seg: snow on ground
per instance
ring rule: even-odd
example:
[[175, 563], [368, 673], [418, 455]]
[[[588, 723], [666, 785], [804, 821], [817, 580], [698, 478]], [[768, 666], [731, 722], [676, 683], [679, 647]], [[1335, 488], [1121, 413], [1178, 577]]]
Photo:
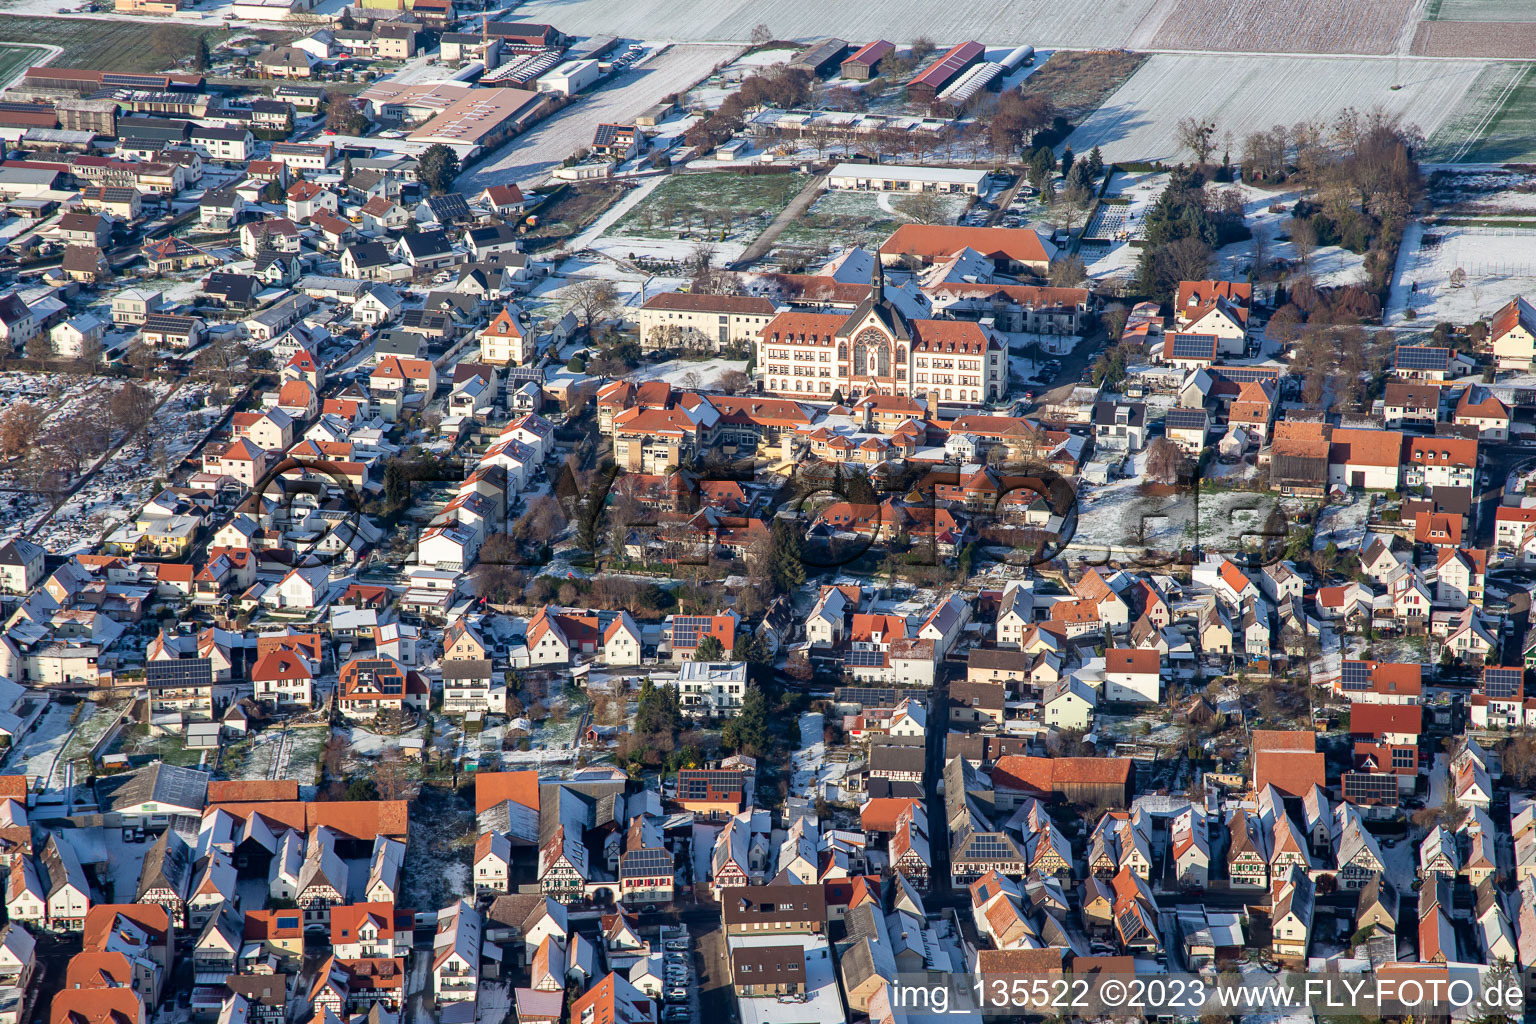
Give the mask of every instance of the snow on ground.
[[812, 0], [784, 0], [769, 7], [746, 0], [638, 0], [617, 6], [610, 0], [530, 0], [517, 8], [518, 19], [559, 24], [563, 31], [577, 35], [615, 34], [622, 37], [749, 41], [761, 23], [776, 37], [804, 41], [830, 36], [851, 40], [889, 39], [903, 44], [922, 37], [953, 43], [966, 39], [982, 40], [992, 46], [1028, 44], [1040, 47], [1121, 47], [1133, 39], [1142, 21], [1156, 5], [1156, 0], [1084, 0], [1078, 3], [1046, 3], [1041, 0], [1009, 0], [987, 5], [950, 5], [914, 0], [882, 0], [854, 5]]
[[[635, 116], [672, 93], [683, 91], [720, 63], [727, 61], [741, 49], [733, 45], [689, 43], [669, 46], [642, 59], [608, 86], [596, 90], [519, 136], [459, 177], [458, 190], [469, 196], [489, 186], [514, 181], [526, 185], [544, 182], [553, 168], [577, 150], [590, 146], [597, 125], [604, 123], [632, 123]], [[615, 34], [632, 38], [646, 38], [647, 31], [625, 32], [609, 25], [592, 34]], [[563, 26], [569, 24], [563, 12], [553, 19]], [[610, 5], [603, 20], [610, 21], [615, 13]], [[681, 38], [664, 32], [663, 38]]]
[[144, 858], [152, 844], [148, 841], [137, 843], [122, 841], [121, 830], [116, 828], [102, 828], [101, 840], [106, 847], [108, 872], [107, 878], [112, 888], [111, 899], [120, 902], [131, 902], [136, 894]]
[[700, 384], [706, 386], [728, 370], [745, 370], [745, 361], [717, 358], [702, 360], [676, 359], [661, 363], [644, 366], [632, 372], [628, 378], [636, 381], [665, 380], [675, 385], [690, 386], [684, 379], [691, 374], [696, 375]]
[[84, 721], [96, 711], [96, 705], [86, 702], [76, 706], [54, 703], [23, 737], [4, 761], [7, 773], [52, 779], [54, 769], [73, 729], [72, 719], [77, 709], [81, 709], [78, 721]]
[[1266, 493], [1218, 490], [1202, 492], [1198, 506], [1198, 531], [1195, 501], [1191, 495], [1145, 495], [1140, 492], [1146, 459], [1144, 452], [1134, 456], [1135, 470], [1131, 476], [1102, 486], [1084, 488], [1079, 497], [1077, 529], [1071, 540], [1068, 557], [1093, 560], [1114, 552], [1130, 553], [1148, 550], [1167, 553], [1193, 548], [1197, 542], [1206, 553], [1234, 553], [1256, 544], [1271, 511], [1278, 506], [1278, 498]]
[[666, 175], [657, 175], [645, 179], [637, 186], [631, 189], [582, 232], [569, 240], [563, 248], [573, 252], [589, 247], [597, 240], [614, 224], [649, 195], [666, 180]]
[[[1496, 227], [1425, 225], [1415, 221], [1406, 228], [1387, 309], [1388, 322], [1397, 325], [1405, 324], [1404, 311], [1410, 307], [1427, 326], [1444, 320], [1463, 325], [1492, 312], [1515, 296], [1536, 293], [1536, 229], [1513, 226]], [[1459, 268], [1466, 274], [1464, 287], [1452, 287], [1450, 277]]]
[[1332, 541], [1340, 551], [1350, 551], [1358, 548], [1365, 535], [1372, 500], [1369, 496], [1352, 495], [1345, 503], [1329, 503], [1319, 514], [1313, 542], [1314, 550], [1322, 550]]
[[1186, 115], [1216, 123], [1216, 139], [1229, 134], [1237, 140], [1254, 131], [1305, 120], [1329, 120], [1344, 106], [1367, 110], [1378, 106], [1431, 134], [1457, 105], [1485, 65], [1477, 60], [1419, 61], [1400, 66], [1397, 62], [1346, 58], [1248, 55], [1155, 54], [1068, 138], [1074, 152], [1085, 153], [1100, 145], [1105, 161], [1176, 160], [1190, 157], [1177, 140], [1176, 125]]
[[[704, 240], [697, 237], [685, 239], [655, 239], [616, 235], [608, 235], [595, 239], [588, 248], [621, 259], [638, 257], [673, 262], [687, 261]], [[740, 257], [750, 244], [750, 240], [727, 241], [710, 241], [706, 243], [715, 251], [715, 262], [720, 263], [732, 261]]]

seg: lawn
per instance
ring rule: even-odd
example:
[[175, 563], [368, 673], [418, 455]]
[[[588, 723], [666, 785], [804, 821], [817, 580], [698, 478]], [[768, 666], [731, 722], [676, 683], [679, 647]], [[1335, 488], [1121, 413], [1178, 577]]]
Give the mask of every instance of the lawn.
[[[827, 190], [813, 203], [804, 217], [788, 225], [776, 241], [779, 248], [833, 252], [855, 245], [872, 246], [884, 241], [887, 236], [908, 219], [900, 213], [902, 198], [899, 194]], [[949, 208], [946, 220], [954, 222], [970, 202], [966, 196], [945, 196], [944, 200]]]
[[194, 766], [199, 764], [206, 752], [210, 761], [218, 755], [216, 750], [191, 749], [185, 746], [184, 737], [175, 735], [149, 736], [147, 725], [139, 724], [123, 729], [111, 744], [108, 752], [124, 754], [131, 758], [146, 758], [180, 766]]
[[[0, 43], [34, 44], [44, 42], [59, 46], [65, 51], [50, 64], [62, 67], [146, 73], [166, 71], [177, 58], [190, 54], [195, 35], [205, 36], [211, 48], [227, 36], [227, 30], [219, 27], [195, 28], [159, 23], [76, 18], [69, 19], [7, 15], [0, 19]], [[3, 54], [0, 62], [11, 55]]]
[[744, 174], [730, 172], [676, 173], [620, 219], [608, 234], [626, 237], [669, 239], [700, 229], [717, 241], [754, 239], [806, 184], [806, 176], [800, 173]]

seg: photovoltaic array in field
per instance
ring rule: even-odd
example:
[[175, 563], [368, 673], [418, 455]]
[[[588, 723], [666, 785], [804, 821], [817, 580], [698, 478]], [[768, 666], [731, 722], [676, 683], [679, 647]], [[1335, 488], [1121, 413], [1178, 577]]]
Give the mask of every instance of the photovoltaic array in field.
[[1218, 140], [1230, 131], [1236, 150], [1246, 134], [1278, 124], [1290, 125], [1300, 121], [1328, 121], [1346, 105], [1365, 111], [1378, 106], [1419, 127], [1430, 138], [1462, 101], [1487, 65], [1472, 61], [1423, 62], [1315, 57], [1275, 57], [1156, 54], [1073, 133], [1068, 142], [1077, 153], [1101, 146], [1105, 160], [1186, 160], [1175, 129], [1181, 117], [1192, 116], [1215, 122]]

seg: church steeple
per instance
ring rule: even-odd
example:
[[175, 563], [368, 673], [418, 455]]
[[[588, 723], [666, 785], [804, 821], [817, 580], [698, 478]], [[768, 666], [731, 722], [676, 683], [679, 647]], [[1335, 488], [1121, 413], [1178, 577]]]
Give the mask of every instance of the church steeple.
[[873, 254], [873, 261], [870, 280], [871, 290], [871, 297], [877, 304], [884, 299], [884, 285], [883, 266], [879, 252], [877, 248]]

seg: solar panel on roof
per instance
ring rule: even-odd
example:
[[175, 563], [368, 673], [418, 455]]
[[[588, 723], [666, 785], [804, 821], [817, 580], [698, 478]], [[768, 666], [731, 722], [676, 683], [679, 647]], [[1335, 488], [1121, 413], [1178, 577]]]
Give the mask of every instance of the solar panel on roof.
[[1341, 776], [1344, 799], [1354, 802], [1370, 802], [1395, 806], [1398, 801], [1398, 783], [1396, 774], [1384, 773], [1346, 772]]
[[1438, 370], [1447, 368], [1449, 358], [1449, 349], [1436, 347], [1412, 346], [1399, 345], [1396, 354], [1396, 367], [1400, 369], [1417, 370]]
[[1211, 373], [1232, 383], [1241, 383], [1273, 381], [1279, 380], [1279, 368], [1251, 367], [1234, 367], [1230, 366], [1214, 367], [1209, 368]]
[[845, 653], [845, 664], [856, 667], [878, 667], [883, 665], [885, 660], [885, 653], [880, 651], [854, 649]]
[[165, 76], [161, 75], [149, 75], [118, 72], [105, 72], [102, 76], [103, 85], [150, 89], [163, 88], [167, 83]]
[[645, 848], [627, 853], [623, 856], [621, 866], [621, 877], [629, 877], [652, 876], [662, 874], [670, 874], [673, 869], [673, 858], [668, 850], [656, 848]]
[[1371, 683], [1371, 675], [1367, 663], [1360, 661], [1344, 661], [1342, 671], [1342, 689], [1347, 690], [1369, 690]]
[[1483, 690], [1485, 695], [1491, 698], [1504, 699], [1518, 696], [1521, 692], [1523, 681], [1523, 669], [1511, 667], [1489, 667], [1484, 669], [1483, 680]]
[[184, 658], [180, 659], [150, 661], [146, 667], [146, 682], [152, 688], [183, 688], [212, 685], [211, 661], [206, 658]]
[[1214, 336], [1200, 335], [1176, 335], [1173, 339], [1173, 345], [1171, 353], [1171, 358], [1214, 358], [1216, 341]]
[[968, 859], [995, 861], [1016, 859], [1018, 855], [1016, 848], [1003, 836], [993, 833], [978, 833], [973, 835], [965, 847], [962, 855]]
[[1165, 429], [1201, 429], [1205, 427], [1207, 418], [1205, 413], [1200, 410], [1176, 408], [1169, 410], [1165, 418]]
[[674, 647], [690, 647], [697, 646], [701, 633], [707, 633], [712, 619], [706, 616], [674, 616], [672, 620], [672, 643]]

